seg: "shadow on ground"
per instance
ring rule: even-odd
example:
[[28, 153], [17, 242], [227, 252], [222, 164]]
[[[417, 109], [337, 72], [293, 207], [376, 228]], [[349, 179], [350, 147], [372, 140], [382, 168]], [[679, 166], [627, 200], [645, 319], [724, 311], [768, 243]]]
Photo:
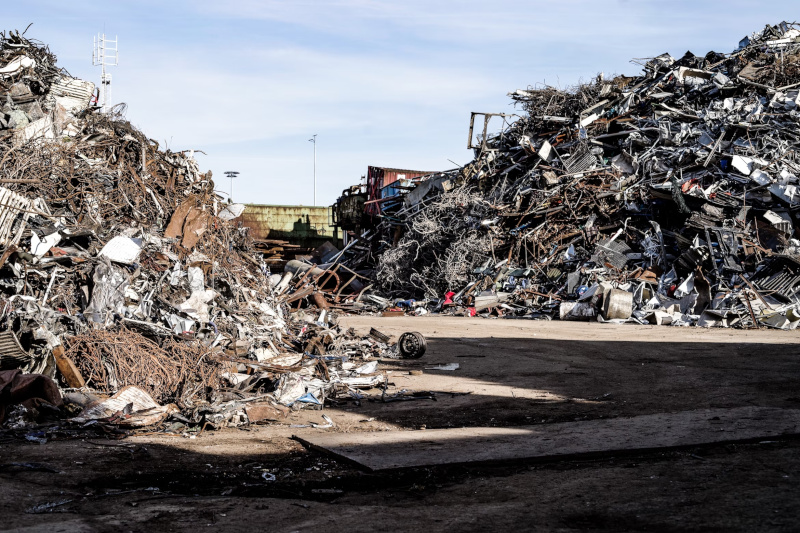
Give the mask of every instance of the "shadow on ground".
[[[396, 387], [436, 392], [437, 401], [414, 401], [366, 407], [370, 414], [411, 429], [423, 426], [430, 428], [521, 425], [699, 409], [750, 406], [800, 408], [800, 345], [776, 343], [717, 343], [608, 341], [514, 338], [430, 338], [428, 352], [421, 360], [385, 361], [382, 367], [393, 369], [390, 379]], [[443, 371], [425, 369], [452, 362], [459, 363], [458, 371]], [[407, 375], [414, 370], [422, 370], [423, 376]]]
[[[139, 438], [126, 441], [64, 441], [41, 445], [0, 441], [0, 508], [6, 529], [42, 530], [119, 531], [191, 530], [211, 525], [233, 531], [353, 531], [403, 531], [423, 527], [430, 531], [542, 530], [583, 531], [790, 531], [797, 526], [800, 491], [800, 442], [793, 439], [744, 444], [720, 444], [683, 450], [661, 450], [546, 463], [517, 462], [505, 465], [432, 467], [378, 474], [365, 472], [327, 456], [306, 450], [268, 425], [199, 436], [195, 441]], [[430, 337], [427, 356], [417, 361], [385, 361], [397, 388], [434, 391], [437, 401], [343, 403], [329, 412], [334, 419], [355, 415], [409, 429], [472, 426], [510, 426], [722, 407], [757, 406], [800, 408], [800, 359], [797, 345], [777, 342], [652, 342], [569, 339]], [[425, 369], [457, 361], [459, 369], [451, 372]], [[55, 472], [35, 468], [40, 464]]]

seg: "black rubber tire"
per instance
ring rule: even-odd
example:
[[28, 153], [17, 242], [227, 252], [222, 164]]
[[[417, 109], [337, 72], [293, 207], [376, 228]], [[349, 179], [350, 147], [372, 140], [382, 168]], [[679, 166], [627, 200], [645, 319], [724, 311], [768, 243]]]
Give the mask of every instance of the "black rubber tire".
[[406, 332], [401, 335], [398, 341], [398, 347], [401, 357], [408, 359], [417, 359], [423, 356], [427, 348], [427, 344], [426, 340], [422, 334], [417, 332]]

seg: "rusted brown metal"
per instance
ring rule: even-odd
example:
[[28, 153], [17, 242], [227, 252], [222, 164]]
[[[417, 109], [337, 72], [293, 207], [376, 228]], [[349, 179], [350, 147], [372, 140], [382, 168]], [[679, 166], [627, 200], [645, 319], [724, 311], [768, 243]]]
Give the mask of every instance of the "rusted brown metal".
[[321, 292], [317, 291], [311, 294], [311, 299], [315, 306], [320, 309], [328, 309], [329, 305], [324, 296]]
[[275, 421], [283, 419], [290, 413], [290, 409], [284, 406], [270, 402], [254, 402], [246, 404], [245, 411], [250, 423], [256, 423], [266, 421]]
[[85, 387], [86, 384], [82, 376], [72, 360], [65, 355], [64, 354], [65, 351], [63, 345], [57, 345], [52, 352], [54, 357], [59, 371], [63, 377], [68, 386], [72, 388], [80, 388]]

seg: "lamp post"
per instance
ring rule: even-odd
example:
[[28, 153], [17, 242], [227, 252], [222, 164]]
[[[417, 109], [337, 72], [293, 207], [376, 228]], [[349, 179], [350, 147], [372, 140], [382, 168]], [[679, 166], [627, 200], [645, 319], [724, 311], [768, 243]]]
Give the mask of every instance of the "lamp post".
[[237, 177], [238, 177], [239, 173], [238, 171], [225, 171], [225, 175], [230, 179], [230, 194], [229, 199], [231, 203], [233, 202], [232, 197], [233, 183], [233, 179]]
[[314, 144], [314, 154], [313, 187], [313, 205], [316, 206], [316, 142], [317, 134], [315, 134], [308, 140]]

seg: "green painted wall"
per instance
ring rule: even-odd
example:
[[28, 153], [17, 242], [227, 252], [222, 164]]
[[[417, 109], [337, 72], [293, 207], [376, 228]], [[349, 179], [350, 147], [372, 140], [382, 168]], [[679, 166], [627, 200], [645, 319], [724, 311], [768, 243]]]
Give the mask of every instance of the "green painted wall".
[[289, 241], [293, 244], [310, 247], [316, 247], [326, 241], [332, 241], [337, 247], [340, 236], [336, 228], [329, 225], [331, 218], [329, 207], [246, 204], [246, 208], [238, 220], [245, 226], [251, 228], [251, 235], [256, 239], [276, 239]]

